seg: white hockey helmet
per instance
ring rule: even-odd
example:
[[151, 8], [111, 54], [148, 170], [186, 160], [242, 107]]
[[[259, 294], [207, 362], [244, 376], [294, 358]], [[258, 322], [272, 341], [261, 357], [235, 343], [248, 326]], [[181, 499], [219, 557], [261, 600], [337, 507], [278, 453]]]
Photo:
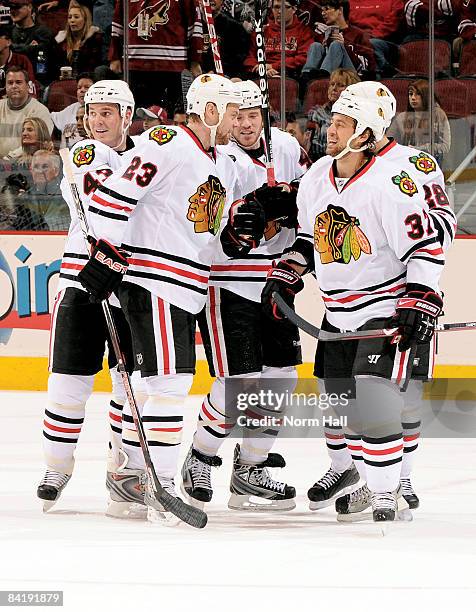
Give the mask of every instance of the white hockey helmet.
[[394, 95], [387, 86], [379, 82], [373, 81], [363, 81], [348, 86], [345, 91], [355, 95], [368, 98], [374, 100], [376, 100], [386, 108], [386, 116], [388, 123], [387, 127], [389, 127], [392, 120], [396, 113], [397, 104]]
[[102, 80], [93, 84], [88, 90], [85, 95], [84, 101], [86, 109], [86, 114], [88, 114], [88, 105], [95, 103], [107, 103], [118, 104], [121, 117], [125, 117], [127, 109], [131, 108], [132, 111], [131, 118], [134, 113], [135, 105], [135, 101], [132, 93], [127, 83], [121, 80]]
[[254, 82], [250, 80], [245, 81], [241, 81], [235, 83], [236, 88], [241, 92], [243, 99], [240, 109], [246, 109], [258, 107], [262, 107], [262, 96], [261, 91], [258, 85]]
[[[187, 103], [187, 114], [193, 113], [199, 116], [202, 121], [211, 131], [211, 146], [214, 146], [216, 133], [217, 129], [223, 118], [228, 104], [236, 104], [241, 106], [243, 98], [241, 92], [232, 81], [225, 77], [215, 74], [204, 74], [197, 77], [192, 83], [186, 95]], [[218, 123], [212, 126], [205, 123], [205, 110], [208, 102], [214, 103], [217, 108], [218, 114]]]
[[388, 116], [388, 111], [385, 105], [379, 104], [376, 99], [370, 99], [360, 96], [354, 95], [344, 90], [336, 102], [332, 106], [332, 113], [338, 113], [350, 117], [356, 121], [356, 125], [354, 133], [349, 139], [346, 146], [343, 151], [334, 158], [339, 159], [349, 152], [360, 152], [370, 147], [368, 143], [357, 149], [352, 148], [350, 145], [352, 140], [363, 134], [367, 128], [371, 130], [376, 142], [380, 141], [383, 137], [387, 128]]

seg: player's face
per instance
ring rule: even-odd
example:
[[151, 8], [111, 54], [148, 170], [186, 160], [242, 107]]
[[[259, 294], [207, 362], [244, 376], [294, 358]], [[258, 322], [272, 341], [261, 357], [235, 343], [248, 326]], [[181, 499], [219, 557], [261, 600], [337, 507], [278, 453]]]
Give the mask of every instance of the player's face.
[[230, 136], [233, 130], [238, 126], [238, 122], [239, 106], [236, 104], [228, 104], [224, 116], [217, 129], [216, 137], [217, 141], [221, 144], [228, 144]]
[[88, 106], [88, 123], [94, 139], [95, 139], [110, 147], [116, 147], [121, 143], [123, 135], [123, 120], [120, 115], [118, 105], [114, 104], [109, 104], [95, 103]]
[[259, 139], [262, 131], [263, 126], [261, 108], [258, 107], [247, 109], [243, 109], [239, 111], [237, 126], [233, 131], [233, 137], [239, 144], [245, 147], [253, 146]]
[[326, 154], [330, 155], [334, 157], [342, 151], [346, 146], [349, 139], [355, 132], [355, 123], [353, 119], [347, 116], [336, 113], [335, 112], [332, 117], [331, 123], [327, 130], [327, 141]]

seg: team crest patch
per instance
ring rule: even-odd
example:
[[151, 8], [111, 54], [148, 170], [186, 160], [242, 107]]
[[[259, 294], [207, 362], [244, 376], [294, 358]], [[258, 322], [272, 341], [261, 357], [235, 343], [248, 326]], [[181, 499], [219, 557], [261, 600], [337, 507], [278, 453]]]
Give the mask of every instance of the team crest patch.
[[143, 3], [144, 7], [129, 24], [129, 28], [137, 30], [137, 35], [142, 39], [147, 40], [151, 37], [158, 27], [166, 25], [169, 21], [170, 0], [160, 0], [152, 4], [151, 2]]
[[322, 265], [334, 262], [348, 264], [352, 258], [357, 261], [361, 256], [362, 252], [366, 254], [371, 254], [371, 245], [365, 234], [360, 228], [358, 219], [349, 215], [345, 209], [339, 206], [328, 205], [327, 210], [317, 215], [314, 226], [314, 248], [319, 254]]
[[177, 134], [175, 130], [167, 128], [162, 126], [158, 126], [152, 130], [149, 134], [149, 139], [155, 141], [158, 145], [163, 145], [171, 141]]
[[407, 172], [403, 171], [400, 174], [392, 177], [392, 182], [396, 185], [398, 185], [401, 192], [411, 197], [418, 192], [417, 186], [413, 180], [408, 174]]
[[226, 191], [217, 177], [209, 175], [208, 180], [197, 187], [196, 191], [188, 200], [190, 204], [187, 214], [187, 219], [194, 223], [194, 229], [195, 233], [200, 233], [209, 232], [214, 235], [218, 233], [225, 203], [226, 195]]
[[423, 152], [420, 152], [418, 156], [413, 156], [408, 159], [413, 164], [414, 164], [416, 169], [426, 174], [436, 171], [436, 164], [434, 160], [430, 156]]
[[95, 145], [91, 144], [86, 145], [78, 147], [73, 151], [73, 163], [78, 167], [91, 164], [94, 159], [95, 155]]

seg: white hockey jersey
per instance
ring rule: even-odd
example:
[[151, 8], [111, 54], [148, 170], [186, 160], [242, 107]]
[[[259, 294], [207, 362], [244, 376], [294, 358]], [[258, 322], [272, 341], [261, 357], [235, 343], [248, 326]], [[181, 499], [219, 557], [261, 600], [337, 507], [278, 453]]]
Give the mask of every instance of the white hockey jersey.
[[[261, 292], [273, 261], [280, 258], [285, 248], [294, 243], [296, 230], [280, 227], [279, 222], [269, 222], [265, 230], [265, 235], [257, 248], [253, 249], [246, 257], [234, 259], [227, 257], [220, 248], [220, 252], [211, 269], [210, 284], [217, 287], [224, 288], [241, 296], [256, 302], [260, 301]], [[295, 138], [277, 128], [271, 128], [272, 144], [276, 178], [277, 182], [289, 182], [304, 175], [305, 169], [300, 163], [301, 152], [299, 144]], [[239, 198], [266, 184], [266, 169], [264, 157], [254, 159], [234, 142], [217, 148], [234, 159], [242, 192]]]
[[[71, 149], [69, 155], [79, 193], [89, 226], [91, 225], [89, 206], [92, 195], [97, 188], [128, 156], [133, 145], [132, 141], [128, 139], [129, 150], [119, 153], [96, 140], [86, 139], [75, 144]], [[61, 183], [61, 189], [63, 197], [69, 206], [71, 221], [63, 255], [58, 284], [58, 292], [68, 287], [73, 287], [84, 290], [81, 284], [75, 279], [89, 258], [75, 207], [67, 180], [64, 176]]]
[[125, 280], [140, 285], [155, 295], [191, 313], [198, 313], [205, 303], [211, 266], [220, 243], [218, 238], [222, 216], [232, 202], [236, 173], [233, 162], [225, 156], [217, 165], [215, 154], [205, 151], [199, 140], [187, 126], [156, 126], [146, 132], [138, 139], [130, 163], [124, 164], [98, 188], [92, 197], [90, 208], [91, 224], [95, 235], [117, 245], [122, 245], [131, 255]]
[[353, 177], [346, 181], [335, 177], [335, 165], [332, 157], [326, 156], [315, 163], [302, 179], [298, 195], [299, 222], [300, 228], [298, 236], [313, 243], [316, 275], [326, 310], [326, 316], [329, 323], [342, 330], [354, 330], [373, 318], [390, 316], [394, 313], [396, 301], [405, 291], [407, 282], [418, 283], [438, 290], [439, 279], [444, 263], [444, 254], [424, 199], [416, 197], [417, 185], [408, 173], [395, 171], [395, 165], [386, 163], [383, 158], [371, 157]]
[[457, 219], [450, 205], [445, 188], [445, 181], [443, 173], [435, 159], [427, 153], [417, 149], [399, 144], [393, 139], [376, 154], [399, 171], [405, 171], [411, 175], [417, 186], [420, 195], [424, 197], [428, 205], [435, 228], [439, 232], [442, 245], [445, 252], [451, 245], [455, 236], [457, 225]]

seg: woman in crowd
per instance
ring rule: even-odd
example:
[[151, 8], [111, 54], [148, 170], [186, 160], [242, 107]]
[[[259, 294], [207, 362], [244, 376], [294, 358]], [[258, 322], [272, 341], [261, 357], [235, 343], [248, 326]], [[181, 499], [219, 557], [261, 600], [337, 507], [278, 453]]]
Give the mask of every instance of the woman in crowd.
[[103, 35], [99, 28], [92, 24], [92, 16], [89, 9], [75, 0], [71, 0], [69, 5], [67, 22], [64, 30], [59, 31], [55, 38], [63, 55], [62, 62], [60, 65], [68, 65], [72, 67], [74, 77], [83, 72], [92, 72], [100, 65], [104, 63], [103, 52]]
[[449, 122], [445, 112], [440, 106], [438, 98], [435, 96], [434, 118], [433, 125], [434, 150], [430, 152], [429, 103], [429, 91], [428, 82], [424, 79], [419, 79], [410, 83], [408, 89], [408, 107], [406, 112], [399, 113], [386, 134], [394, 137], [401, 144], [414, 147], [433, 154], [440, 165], [445, 155], [449, 152], [451, 144], [451, 134]]
[[12, 164], [13, 169], [24, 171], [28, 169], [33, 155], [38, 149], [46, 149], [52, 151], [54, 147], [47, 125], [41, 118], [35, 117], [28, 117], [23, 122], [21, 136], [21, 145], [7, 154], [3, 159]]

